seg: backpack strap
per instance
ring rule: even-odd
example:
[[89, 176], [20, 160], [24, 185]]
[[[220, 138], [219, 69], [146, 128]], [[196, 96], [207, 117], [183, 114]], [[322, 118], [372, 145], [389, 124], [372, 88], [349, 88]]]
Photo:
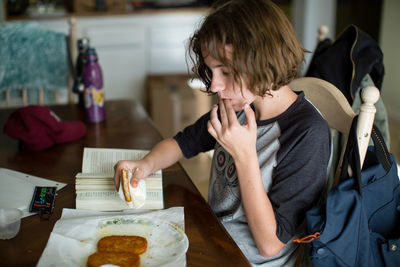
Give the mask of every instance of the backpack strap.
[[358, 115], [353, 119], [348, 138], [343, 159], [342, 166], [340, 174], [340, 182], [350, 178], [349, 177], [348, 170], [349, 166], [351, 166], [353, 173], [353, 177], [356, 181], [357, 188], [360, 195], [362, 195], [361, 171], [361, 168], [359, 150], [357, 138], [357, 129]]
[[373, 140], [377, 158], [380, 163], [384, 169], [388, 172], [391, 168], [393, 163], [391, 159], [390, 158], [390, 154], [386, 144], [384, 140], [383, 136], [379, 130], [374, 124], [372, 129], [371, 136], [372, 140]]
[[[343, 180], [349, 179], [348, 167], [351, 166], [353, 173], [353, 177], [356, 181], [357, 190], [361, 196], [362, 194], [361, 168], [359, 151], [357, 137], [357, 127], [358, 115], [354, 117], [349, 134], [348, 139], [345, 151], [340, 174], [340, 181], [345, 181]], [[377, 127], [374, 124], [371, 133], [371, 137], [373, 141], [374, 145], [375, 151], [376, 156], [379, 162], [386, 171], [389, 171], [393, 163], [390, 158], [390, 154], [387, 147], [382, 135]]]

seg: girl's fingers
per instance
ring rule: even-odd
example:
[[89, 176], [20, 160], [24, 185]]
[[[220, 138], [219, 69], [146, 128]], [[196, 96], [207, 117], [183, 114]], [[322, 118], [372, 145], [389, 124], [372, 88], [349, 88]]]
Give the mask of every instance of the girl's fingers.
[[247, 123], [250, 130], [256, 129], [257, 127], [256, 119], [255, 118], [255, 114], [253, 110], [250, 106], [250, 105], [246, 103], [244, 107], [244, 111], [246, 116]]
[[225, 105], [228, 100], [224, 100], [220, 99], [219, 102], [219, 106], [221, 122], [222, 127], [226, 129], [228, 126], [228, 118], [227, 114], [226, 107]]
[[207, 129], [208, 131], [211, 135], [212, 136], [216, 139], [217, 139], [217, 134], [214, 128], [211, 123], [211, 121], [208, 121], [207, 124]]
[[143, 178], [142, 172], [140, 168], [137, 167], [132, 170], [132, 177], [130, 181], [131, 186], [135, 188], [136, 188], [138, 184], [140, 179]]
[[221, 129], [221, 123], [218, 118], [217, 109], [218, 111], [218, 106], [216, 105], [215, 104], [211, 111], [210, 115], [210, 119], [208, 123], [210, 123], [210, 125], [214, 130], [215, 134], [217, 134]]
[[236, 113], [231, 103], [231, 100], [224, 100], [226, 113], [227, 118], [227, 122], [230, 126], [236, 123], [238, 123], [238, 121]]

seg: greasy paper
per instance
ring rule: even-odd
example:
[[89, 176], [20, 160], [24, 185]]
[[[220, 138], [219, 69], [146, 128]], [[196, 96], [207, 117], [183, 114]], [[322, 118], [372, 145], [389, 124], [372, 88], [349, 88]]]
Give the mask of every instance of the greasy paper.
[[[188, 245], [188, 241], [184, 231], [184, 211], [183, 207], [174, 207], [168, 209], [155, 211], [141, 212], [137, 210], [127, 210], [123, 212], [103, 212], [68, 209], [64, 209], [61, 218], [57, 221], [51, 234], [49, 240], [37, 266], [86, 266], [88, 256], [96, 251], [96, 245], [98, 240], [103, 236], [111, 234], [115, 231], [119, 231], [118, 234], [132, 234], [144, 236], [149, 242], [147, 251], [141, 255], [141, 266], [186, 266], [186, 253]], [[128, 222], [132, 221], [137, 223], [131, 226], [129, 223], [121, 225], [111, 225], [110, 232], [108, 226], [109, 222], [119, 222], [121, 219]], [[139, 222], [148, 222], [149, 224]]]

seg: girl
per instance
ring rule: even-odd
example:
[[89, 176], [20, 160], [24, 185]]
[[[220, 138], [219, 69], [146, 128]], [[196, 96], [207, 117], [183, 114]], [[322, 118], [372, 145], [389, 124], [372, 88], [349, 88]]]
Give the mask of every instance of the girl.
[[251, 263], [255, 266], [290, 266], [294, 263], [296, 247], [292, 240], [299, 231], [305, 212], [315, 204], [325, 184], [330, 153], [330, 128], [316, 109], [305, 98], [303, 92], [295, 93], [288, 85], [295, 77], [304, 58], [304, 50], [297, 38], [291, 25], [281, 10], [270, 1], [262, 0], [233, 0], [216, 5], [190, 40], [189, 47], [190, 55], [194, 65], [193, 70], [205, 84], [208, 93], [217, 94], [220, 102], [211, 110], [171, 139], [166, 139], [156, 145], [144, 159], [137, 161], [120, 161], [115, 166], [114, 184], [119, 187], [121, 168], [129, 169], [134, 173], [131, 183], [135, 187], [138, 181], [155, 171], [172, 165], [184, 156], [188, 158], [209, 150], [214, 149], [209, 186], [209, 204], [227, 230]]

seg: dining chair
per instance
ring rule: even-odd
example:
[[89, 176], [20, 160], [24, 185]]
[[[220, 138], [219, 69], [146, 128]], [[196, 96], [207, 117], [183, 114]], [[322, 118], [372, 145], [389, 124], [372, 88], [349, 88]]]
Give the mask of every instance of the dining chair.
[[77, 55], [77, 38], [76, 19], [72, 17], [68, 19], [68, 34], [54, 31], [42, 28], [37, 22], [7, 22], [0, 25], [0, 108], [5, 107], [13, 107], [24, 106], [32, 104], [40, 105], [44, 105], [66, 103], [75, 103], [75, 96], [72, 91], [74, 72], [73, 62]]
[[[339, 132], [347, 136], [349, 132], [353, 119], [356, 115], [346, 98], [337, 87], [326, 81], [318, 78], [308, 77], [304, 77], [293, 80], [288, 86], [295, 91], [303, 91], [307, 99], [317, 108], [328, 123], [331, 129], [332, 135]], [[375, 87], [370, 86], [362, 89], [361, 97], [363, 101], [362, 105], [360, 106], [359, 117], [357, 125], [357, 133], [361, 167], [363, 163], [370, 140], [376, 109], [374, 105], [378, 100], [380, 96], [379, 90]], [[338, 181], [337, 175], [340, 171], [342, 158], [344, 151], [342, 151], [338, 165], [334, 172], [336, 175], [328, 180], [328, 190], [332, 185], [336, 185]]]

